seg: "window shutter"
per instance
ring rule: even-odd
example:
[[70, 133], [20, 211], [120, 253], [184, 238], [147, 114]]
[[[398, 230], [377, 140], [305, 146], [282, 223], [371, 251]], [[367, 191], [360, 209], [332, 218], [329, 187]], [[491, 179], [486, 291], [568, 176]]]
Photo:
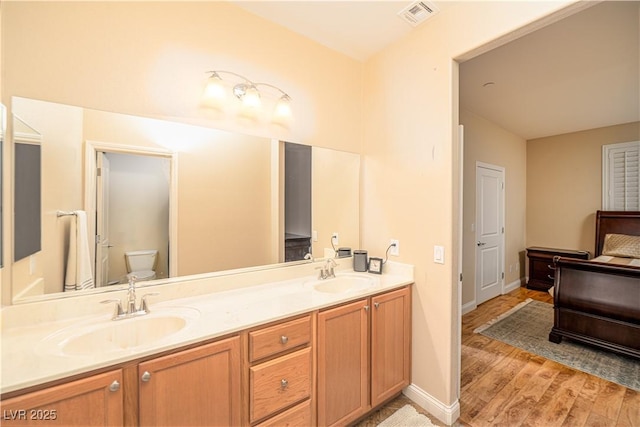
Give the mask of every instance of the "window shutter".
[[604, 209], [609, 210], [632, 211], [640, 210], [640, 142], [632, 142], [634, 143], [615, 144], [604, 146], [606, 157], [606, 168], [609, 171], [605, 177], [605, 184], [603, 188], [606, 192], [603, 198], [607, 203], [605, 203]]

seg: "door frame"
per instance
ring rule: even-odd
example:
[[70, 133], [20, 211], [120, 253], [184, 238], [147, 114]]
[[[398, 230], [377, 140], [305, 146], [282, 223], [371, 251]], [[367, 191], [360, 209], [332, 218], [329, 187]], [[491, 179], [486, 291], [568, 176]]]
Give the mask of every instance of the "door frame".
[[[108, 275], [109, 268], [104, 264], [108, 264], [110, 254], [109, 247], [111, 247], [108, 240], [110, 236], [108, 231], [106, 236], [101, 235], [104, 231], [105, 227], [109, 230], [108, 224], [110, 223], [109, 215], [104, 215], [104, 211], [108, 211], [110, 183], [110, 162], [106, 152], [100, 151], [96, 153], [96, 168], [101, 170], [100, 175], [96, 174], [96, 185], [94, 186], [96, 198], [96, 213], [94, 247], [95, 248], [94, 277], [94, 282], [96, 287], [100, 287], [109, 286]], [[103, 214], [102, 219], [98, 214], [99, 211]], [[97, 238], [100, 234], [100, 239]], [[105, 243], [105, 236], [107, 239]]]
[[[142, 155], [165, 158], [170, 161], [169, 210], [169, 277], [178, 276], [178, 252], [177, 248], [178, 236], [177, 218], [178, 212], [178, 158], [177, 153], [164, 149], [159, 148], [134, 146], [100, 141], [85, 140], [85, 170], [84, 205], [90, 230], [95, 231], [97, 203], [96, 196], [97, 171], [96, 152]], [[92, 258], [95, 265], [95, 236], [90, 244]]]
[[[476, 193], [475, 208], [475, 237], [474, 241], [478, 242], [478, 228], [477, 224], [478, 206], [478, 200], [477, 196], [478, 184], [477, 177], [479, 168], [490, 169], [500, 173], [502, 184], [502, 190], [500, 194], [500, 209], [502, 217], [501, 227], [502, 231], [500, 241], [502, 251], [500, 261], [501, 278], [500, 287], [500, 295], [505, 294], [505, 262], [506, 256], [505, 252], [506, 242], [505, 238], [506, 234], [506, 229], [505, 225], [506, 221], [505, 193], [506, 185], [506, 178], [505, 167], [477, 161], [475, 169], [476, 175], [475, 189]], [[474, 250], [475, 261], [474, 278], [475, 304], [476, 306], [481, 303], [478, 299], [479, 293], [479, 288], [480, 284], [477, 279], [479, 266], [477, 254], [477, 246]]]

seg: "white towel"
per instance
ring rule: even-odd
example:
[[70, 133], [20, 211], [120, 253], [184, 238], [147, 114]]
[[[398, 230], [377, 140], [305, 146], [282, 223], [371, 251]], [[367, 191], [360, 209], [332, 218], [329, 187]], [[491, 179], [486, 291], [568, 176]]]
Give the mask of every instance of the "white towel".
[[85, 211], [77, 210], [72, 218], [70, 229], [69, 249], [64, 290], [68, 291], [95, 288], [91, 265], [91, 259], [88, 240], [87, 217]]

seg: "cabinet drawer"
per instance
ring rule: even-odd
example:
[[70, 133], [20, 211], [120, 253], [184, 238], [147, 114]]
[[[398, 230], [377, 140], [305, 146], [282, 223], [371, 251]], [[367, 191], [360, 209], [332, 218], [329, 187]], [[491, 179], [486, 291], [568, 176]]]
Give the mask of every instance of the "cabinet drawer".
[[311, 400], [306, 400], [306, 401], [288, 410], [255, 426], [258, 427], [287, 427], [310, 426], [312, 418], [311, 409]]
[[250, 419], [252, 423], [264, 418], [277, 411], [285, 408], [305, 399], [310, 396], [311, 388], [311, 348], [306, 348], [250, 368]]
[[304, 317], [255, 331], [249, 334], [250, 357], [251, 363], [269, 356], [275, 355], [295, 347], [307, 344], [311, 339], [311, 316]]
[[535, 258], [530, 261], [531, 270], [530, 277], [537, 280], [549, 282], [551, 284], [553, 284], [555, 272], [555, 267], [554, 262], [552, 258]]

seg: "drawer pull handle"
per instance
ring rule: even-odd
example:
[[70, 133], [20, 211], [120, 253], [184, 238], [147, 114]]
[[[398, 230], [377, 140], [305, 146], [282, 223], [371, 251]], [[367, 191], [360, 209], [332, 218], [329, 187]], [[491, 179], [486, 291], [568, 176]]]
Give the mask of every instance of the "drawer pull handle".
[[283, 345], [288, 343], [288, 337], [284, 335], [282, 335], [280, 340]]
[[547, 275], [548, 278], [552, 280], [555, 280], [555, 277], [550, 275]]
[[551, 265], [548, 264], [547, 267], [552, 270], [553, 270], [557, 269]]
[[281, 382], [281, 387], [283, 390], [287, 388], [288, 386], [288, 381], [286, 379], [282, 379]]
[[116, 380], [114, 380], [109, 387], [109, 390], [113, 392], [118, 391], [120, 388], [120, 383]]
[[145, 371], [141, 377], [141, 379], [143, 382], [147, 382], [150, 381], [151, 377], [151, 374], [147, 371]]

